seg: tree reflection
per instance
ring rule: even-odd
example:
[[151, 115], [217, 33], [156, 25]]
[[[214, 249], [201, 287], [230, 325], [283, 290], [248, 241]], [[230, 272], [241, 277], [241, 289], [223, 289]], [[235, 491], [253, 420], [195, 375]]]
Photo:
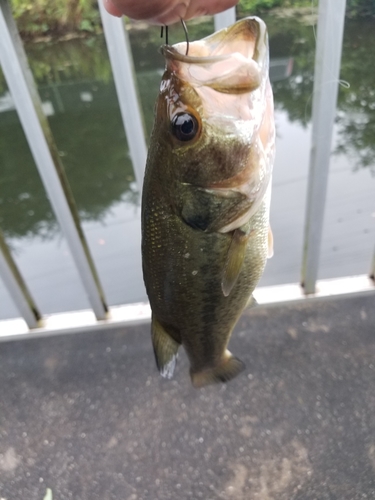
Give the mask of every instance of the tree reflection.
[[355, 168], [370, 168], [372, 175], [375, 175], [375, 72], [373, 48], [375, 42], [374, 23], [369, 21], [365, 22], [352, 21], [346, 24], [341, 73], [341, 77], [349, 83], [350, 87], [340, 89], [338, 122], [339, 126], [339, 140], [337, 150], [352, 157], [355, 163]]
[[[352, 157], [355, 169], [362, 168], [369, 168], [372, 174], [375, 175], [375, 92], [374, 88], [375, 70], [371, 48], [374, 44], [374, 37], [373, 22], [366, 20], [355, 21], [347, 19], [345, 28], [341, 66], [340, 79], [350, 84], [349, 88], [345, 85], [341, 85], [339, 90], [337, 119], [338, 129], [338, 138], [336, 146], [336, 152], [346, 154]], [[289, 79], [274, 83], [275, 106], [286, 111], [291, 121], [297, 121], [304, 126], [310, 121], [313, 86], [315, 47], [316, 43], [313, 28], [293, 21], [288, 21], [281, 23], [274, 23], [271, 19], [269, 23], [271, 38], [271, 55], [289, 56], [294, 58], [294, 67], [293, 74]]]

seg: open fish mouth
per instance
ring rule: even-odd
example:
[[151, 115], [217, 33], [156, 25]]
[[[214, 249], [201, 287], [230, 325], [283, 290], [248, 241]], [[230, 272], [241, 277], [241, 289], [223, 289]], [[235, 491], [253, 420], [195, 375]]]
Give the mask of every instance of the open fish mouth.
[[189, 43], [189, 52], [186, 56], [187, 43], [183, 42], [173, 45], [163, 45], [160, 50], [163, 56], [168, 60], [176, 61], [189, 64], [213, 64], [231, 58], [235, 54], [242, 55], [246, 60], [251, 59], [261, 65], [267, 60], [267, 31], [265, 23], [259, 17], [253, 16], [242, 20], [227, 28], [225, 28], [203, 39]]
[[203, 39], [189, 43], [189, 52], [186, 56], [187, 43], [183, 42], [173, 45], [162, 45], [161, 52], [166, 60], [167, 70], [177, 75], [180, 81], [186, 82], [195, 87], [207, 86], [221, 93], [240, 94], [252, 91], [259, 87], [268, 73], [268, 43], [266, 25], [259, 17], [249, 17], [236, 23], [232, 26], [221, 30]]

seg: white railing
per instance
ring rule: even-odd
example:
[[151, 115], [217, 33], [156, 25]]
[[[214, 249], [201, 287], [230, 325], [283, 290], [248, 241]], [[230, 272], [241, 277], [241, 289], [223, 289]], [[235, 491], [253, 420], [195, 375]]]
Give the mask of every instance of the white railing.
[[[7, 0], [0, 0], [0, 62], [32, 153], [54, 211], [68, 243], [82, 282], [90, 301], [91, 309], [86, 311], [70, 312], [45, 316], [38, 309], [0, 232], [0, 275], [21, 315], [18, 319], [0, 321], [0, 339], [18, 338], [65, 332], [73, 332], [150, 320], [150, 309], [147, 303], [108, 307], [79, 219], [70, 188], [47, 121], [43, 112], [39, 96]], [[369, 274], [359, 276], [317, 281], [321, 240], [334, 119], [335, 117], [346, 0], [320, 0], [317, 39], [313, 104], [313, 126], [303, 252], [301, 283], [259, 288], [255, 294], [260, 305], [352, 293], [374, 293], [375, 251]], [[101, 15], [122, 116], [137, 184], [141, 187], [146, 156], [146, 144], [133, 69], [132, 58], [126, 30], [122, 21], [107, 14], [99, 1]], [[215, 28], [218, 29], [232, 23], [235, 18], [235, 10], [231, 9], [215, 17]]]

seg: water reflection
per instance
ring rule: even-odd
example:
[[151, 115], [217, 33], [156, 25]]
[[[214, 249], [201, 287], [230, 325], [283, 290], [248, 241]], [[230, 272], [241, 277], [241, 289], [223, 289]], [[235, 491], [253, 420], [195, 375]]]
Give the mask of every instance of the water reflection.
[[[132, 166], [127, 154], [126, 142], [120, 117], [116, 106], [113, 84], [96, 84], [73, 84], [42, 88], [41, 94], [44, 105], [49, 104], [48, 109], [54, 113], [50, 118], [51, 127], [66, 169], [81, 216], [83, 220], [99, 220], [104, 217], [109, 207], [121, 199], [136, 201]], [[14, 114], [8, 117], [8, 123], [3, 124], [0, 140], [1, 162], [0, 225], [8, 237], [28, 236], [37, 234], [44, 237], [54, 237], [57, 230], [57, 224], [47, 199], [21, 128]], [[87, 102], [88, 96], [92, 96], [92, 102]]]
[[[375, 74], [375, 68], [373, 62], [373, 54], [369, 47], [373, 46], [374, 40], [373, 21], [363, 19], [359, 21], [350, 20], [346, 22], [344, 37], [340, 77], [342, 84], [339, 91], [337, 120], [338, 128], [338, 134], [336, 142], [336, 152], [352, 156], [354, 169], [369, 168], [372, 174], [375, 175], [375, 92], [374, 88]], [[273, 86], [275, 98], [276, 107], [287, 111], [290, 122], [296, 121], [305, 127], [310, 120], [313, 85], [315, 34], [313, 28], [290, 20], [278, 24], [270, 23], [271, 48], [273, 56], [292, 55], [294, 60], [294, 68], [292, 78], [275, 82]]]
[[339, 108], [340, 112], [338, 116], [339, 132], [338, 151], [353, 156], [355, 163], [355, 168], [370, 168], [372, 175], [375, 175], [375, 90], [374, 86], [375, 78], [375, 70], [373, 54], [374, 38], [374, 22], [349, 23], [346, 29], [341, 77], [349, 82], [350, 86], [348, 90], [342, 89], [339, 95]]

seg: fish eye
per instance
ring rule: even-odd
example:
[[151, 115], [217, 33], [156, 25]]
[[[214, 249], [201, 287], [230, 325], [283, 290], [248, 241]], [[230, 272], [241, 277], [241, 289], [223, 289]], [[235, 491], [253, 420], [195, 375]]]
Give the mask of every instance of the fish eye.
[[189, 113], [183, 112], [175, 115], [171, 122], [172, 132], [179, 141], [187, 142], [192, 140], [197, 134], [199, 130], [199, 124], [197, 118], [193, 115]]

